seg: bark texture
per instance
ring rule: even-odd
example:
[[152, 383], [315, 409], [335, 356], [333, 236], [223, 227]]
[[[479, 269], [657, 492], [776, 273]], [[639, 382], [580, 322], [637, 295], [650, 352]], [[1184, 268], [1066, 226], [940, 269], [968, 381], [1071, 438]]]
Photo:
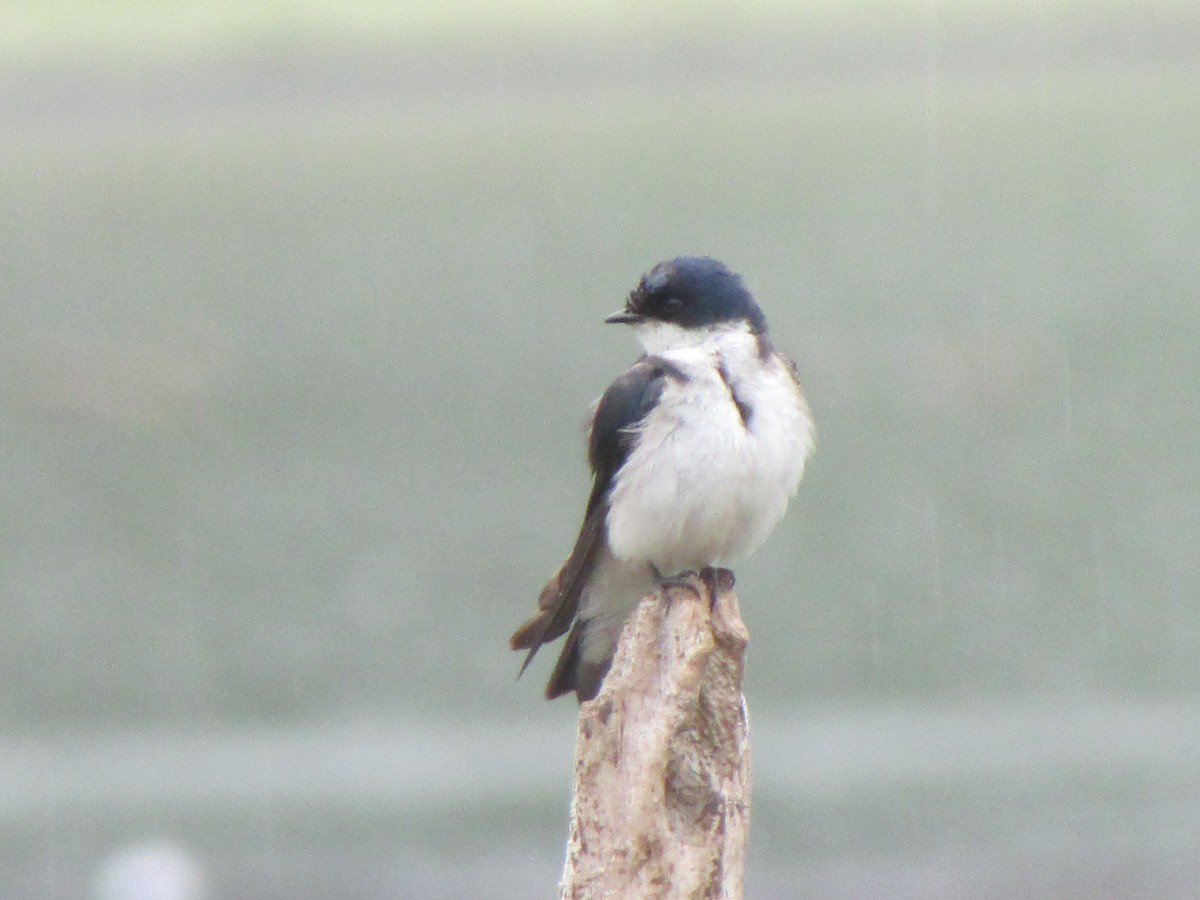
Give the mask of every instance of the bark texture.
[[747, 712], [741, 690], [747, 632], [741, 619], [730, 573], [721, 571], [714, 599], [702, 579], [691, 580], [691, 587], [670, 587], [643, 600], [625, 627], [611, 669], [597, 698], [581, 706], [577, 743], [570, 835], [560, 897], [571, 900], [624, 898], [741, 898], [750, 800], [750, 759]]

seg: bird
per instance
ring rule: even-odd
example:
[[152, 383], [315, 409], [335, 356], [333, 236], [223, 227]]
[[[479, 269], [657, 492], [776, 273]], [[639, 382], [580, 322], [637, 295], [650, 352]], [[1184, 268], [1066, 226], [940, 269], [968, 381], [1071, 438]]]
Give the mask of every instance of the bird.
[[528, 651], [520, 671], [524, 672], [541, 646], [568, 633], [544, 693], [549, 700], [574, 692], [580, 704], [596, 696], [609, 669], [623, 625], [640, 600], [663, 585], [741, 558], [758, 549], [781, 519], [797, 489], [814, 444], [814, 426], [794, 363], [773, 346], [763, 312], [739, 275], [709, 256], [681, 256], [655, 264], [640, 279], [622, 308], [603, 321], [632, 327], [643, 353], [592, 405], [587, 444], [593, 483], [574, 548], [540, 593], [536, 613], [510, 636], [510, 648]]

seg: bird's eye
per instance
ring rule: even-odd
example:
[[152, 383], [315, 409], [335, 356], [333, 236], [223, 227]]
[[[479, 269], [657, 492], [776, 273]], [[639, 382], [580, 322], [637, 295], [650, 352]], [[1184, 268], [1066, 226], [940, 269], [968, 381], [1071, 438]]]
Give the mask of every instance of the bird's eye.
[[664, 305], [667, 310], [676, 311], [682, 307], [682, 301], [678, 296], [670, 295], [664, 301]]

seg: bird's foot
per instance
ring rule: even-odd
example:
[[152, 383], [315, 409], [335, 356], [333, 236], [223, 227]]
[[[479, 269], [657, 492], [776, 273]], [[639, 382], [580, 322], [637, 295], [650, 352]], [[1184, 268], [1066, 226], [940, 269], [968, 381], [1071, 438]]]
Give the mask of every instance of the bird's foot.
[[715, 606], [718, 595], [721, 591], [729, 591], [734, 587], [735, 579], [733, 571], [729, 569], [716, 567], [705, 567], [699, 574], [699, 578], [703, 581], [709, 593], [710, 608]]
[[661, 590], [666, 591], [672, 588], [686, 589], [696, 595], [697, 599], [703, 599], [701, 584], [708, 594], [710, 608], [714, 606], [719, 593], [731, 590], [735, 582], [734, 573], [728, 569], [708, 566], [697, 572], [689, 570], [665, 577], [656, 567], [651, 566]]
[[660, 590], [669, 598], [668, 591], [673, 588], [685, 589], [696, 595], [697, 599], [702, 599], [701, 591], [697, 584], [697, 580], [701, 577], [694, 571], [688, 570], [669, 576], [664, 576], [656, 566], [651, 565]]

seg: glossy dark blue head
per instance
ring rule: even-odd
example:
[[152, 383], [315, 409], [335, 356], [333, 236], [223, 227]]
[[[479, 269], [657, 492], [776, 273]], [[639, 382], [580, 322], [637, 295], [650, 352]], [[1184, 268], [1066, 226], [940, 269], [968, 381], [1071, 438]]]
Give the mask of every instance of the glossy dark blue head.
[[765, 317], [739, 276], [711, 257], [685, 256], [660, 263], [648, 271], [630, 294], [625, 309], [608, 317], [605, 321], [611, 323], [643, 324], [653, 322], [670, 323], [686, 329], [703, 328], [729, 323], [745, 322], [751, 331], [762, 334], [766, 331]]

